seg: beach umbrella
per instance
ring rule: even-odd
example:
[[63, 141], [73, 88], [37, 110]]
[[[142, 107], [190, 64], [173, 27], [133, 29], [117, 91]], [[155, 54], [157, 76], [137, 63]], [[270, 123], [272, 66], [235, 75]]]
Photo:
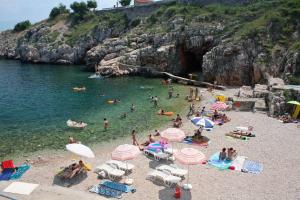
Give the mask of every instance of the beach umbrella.
[[296, 101], [291, 101], [287, 102], [287, 103], [295, 105], [295, 106], [292, 117], [295, 119], [296, 119], [300, 112], [300, 102]]
[[80, 156], [86, 157], [89, 158], [94, 158], [95, 156], [92, 150], [88, 147], [82, 144], [75, 143], [73, 144], [68, 144], [66, 145], [66, 149], [71, 152]]
[[140, 151], [138, 147], [133, 145], [127, 144], [122, 144], [124, 145], [119, 145], [111, 154], [112, 159], [115, 160], [124, 161], [131, 160], [137, 157], [140, 153]]
[[185, 137], [185, 133], [181, 130], [177, 128], [169, 128], [161, 132], [161, 138], [166, 140], [170, 142], [181, 142]]
[[196, 149], [192, 148], [184, 148], [179, 151], [175, 152], [174, 155], [177, 161], [181, 163], [181, 164], [188, 165], [188, 171], [187, 184], [184, 184], [184, 188], [188, 189], [192, 189], [192, 185], [190, 184], [189, 183], [189, 166], [192, 165], [196, 165], [201, 163], [206, 160], [205, 156], [203, 153]]
[[215, 123], [211, 120], [207, 118], [203, 117], [195, 117], [191, 119], [191, 121], [194, 125], [198, 126], [202, 126], [205, 128], [203, 129], [213, 128], [214, 124]]
[[[169, 142], [181, 142], [186, 136], [186, 134], [181, 130], [177, 128], [169, 128], [161, 132], [161, 138], [168, 141]], [[174, 150], [173, 145], [172, 144], [172, 156], [174, 152], [173, 150]]]
[[[128, 160], [131, 160], [135, 158], [140, 154], [140, 150], [139, 147], [129, 144], [122, 144], [124, 145], [120, 145], [111, 153], [111, 157], [113, 160], [124, 161], [126, 162], [126, 167], [128, 170]], [[128, 180], [130, 179], [126, 179], [126, 181]]]
[[287, 104], [300, 105], [300, 102], [296, 101], [290, 101], [286, 103], [289, 103]]
[[216, 102], [212, 105], [210, 109], [212, 110], [216, 110], [223, 111], [227, 109], [228, 107], [229, 106], [225, 103], [220, 101], [218, 101]]

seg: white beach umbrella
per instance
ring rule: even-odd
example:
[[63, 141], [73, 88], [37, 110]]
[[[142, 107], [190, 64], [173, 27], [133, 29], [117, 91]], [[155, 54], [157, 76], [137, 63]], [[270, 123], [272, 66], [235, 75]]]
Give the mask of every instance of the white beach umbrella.
[[73, 144], [68, 144], [66, 145], [66, 149], [71, 152], [80, 156], [86, 157], [89, 158], [94, 158], [95, 156], [92, 150], [88, 147], [82, 144], [75, 143]]

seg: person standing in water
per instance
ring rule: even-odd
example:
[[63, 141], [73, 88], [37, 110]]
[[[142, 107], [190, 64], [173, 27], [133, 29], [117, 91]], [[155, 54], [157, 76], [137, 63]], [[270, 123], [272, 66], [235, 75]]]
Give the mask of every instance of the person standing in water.
[[135, 130], [132, 130], [132, 135], [131, 133], [132, 137], [132, 144], [136, 146], [140, 146], [139, 145], [136, 138], [136, 134]]
[[193, 91], [194, 91], [192, 87], [190, 87], [189, 96], [190, 99], [194, 98], [193, 97]]
[[199, 90], [197, 86], [195, 89], [195, 100], [197, 100], [199, 94]]
[[136, 105], [132, 104], [130, 109], [132, 113], [133, 112], [135, 111], [135, 106]]
[[109, 123], [107, 119], [105, 117], [104, 119], [104, 129], [106, 132], [109, 126]]
[[156, 95], [153, 100], [154, 104], [154, 107], [158, 107], [158, 97]]
[[173, 95], [173, 89], [174, 88], [170, 87], [168, 93], [169, 99], [171, 99]]

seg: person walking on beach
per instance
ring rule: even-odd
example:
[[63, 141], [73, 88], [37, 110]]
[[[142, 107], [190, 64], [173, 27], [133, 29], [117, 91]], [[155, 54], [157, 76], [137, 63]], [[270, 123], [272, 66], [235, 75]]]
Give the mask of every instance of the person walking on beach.
[[109, 126], [109, 123], [107, 119], [105, 117], [104, 119], [104, 129], [106, 132]]
[[158, 97], [156, 95], [153, 100], [154, 104], [154, 107], [158, 107]]
[[194, 114], [195, 110], [195, 106], [193, 102], [190, 106], [189, 111], [187, 115], [187, 117], [189, 117]]
[[132, 144], [136, 146], [139, 146], [138, 142], [137, 142], [135, 130], [132, 130], [132, 135], [131, 133], [132, 137]]

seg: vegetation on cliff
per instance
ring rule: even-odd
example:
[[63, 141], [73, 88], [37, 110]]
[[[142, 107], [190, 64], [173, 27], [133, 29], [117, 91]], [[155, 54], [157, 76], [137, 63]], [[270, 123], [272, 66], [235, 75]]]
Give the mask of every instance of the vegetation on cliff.
[[[87, 64], [89, 70], [102, 68], [108, 74], [119, 69], [118, 63], [124, 64], [119, 68], [125, 68], [129, 66], [144, 66], [181, 75], [196, 70], [203, 72], [203, 76], [206, 81], [216, 81], [226, 84], [248, 84], [259, 83], [264, 79], [265, 73], [281, 77], [292, 83], [298, 83], [300, 71], [300, 0], [253, 0], [250, 4], [240, 5], [211, 4], [201, 6], [175, 3], [162, 4], [158, 6], [132, 7], [125, 9], [118, 9], [95, 11], [96, 2], [91, 0], [86, 2], [75, 2], [70, 5], [71, 12], [63, 5], [53, 8], [48, 20], [36, 24], [20, 34], [7, 37], [8, 31], [2, 38], [12, 41], [0, 43], [0, 55], [20, 59], [31, 62], [80, 63]], [[135, 73], [136, 69], [129, 69], [124, 74]], [[8, 49], [6, 44], [10, 44]]]

